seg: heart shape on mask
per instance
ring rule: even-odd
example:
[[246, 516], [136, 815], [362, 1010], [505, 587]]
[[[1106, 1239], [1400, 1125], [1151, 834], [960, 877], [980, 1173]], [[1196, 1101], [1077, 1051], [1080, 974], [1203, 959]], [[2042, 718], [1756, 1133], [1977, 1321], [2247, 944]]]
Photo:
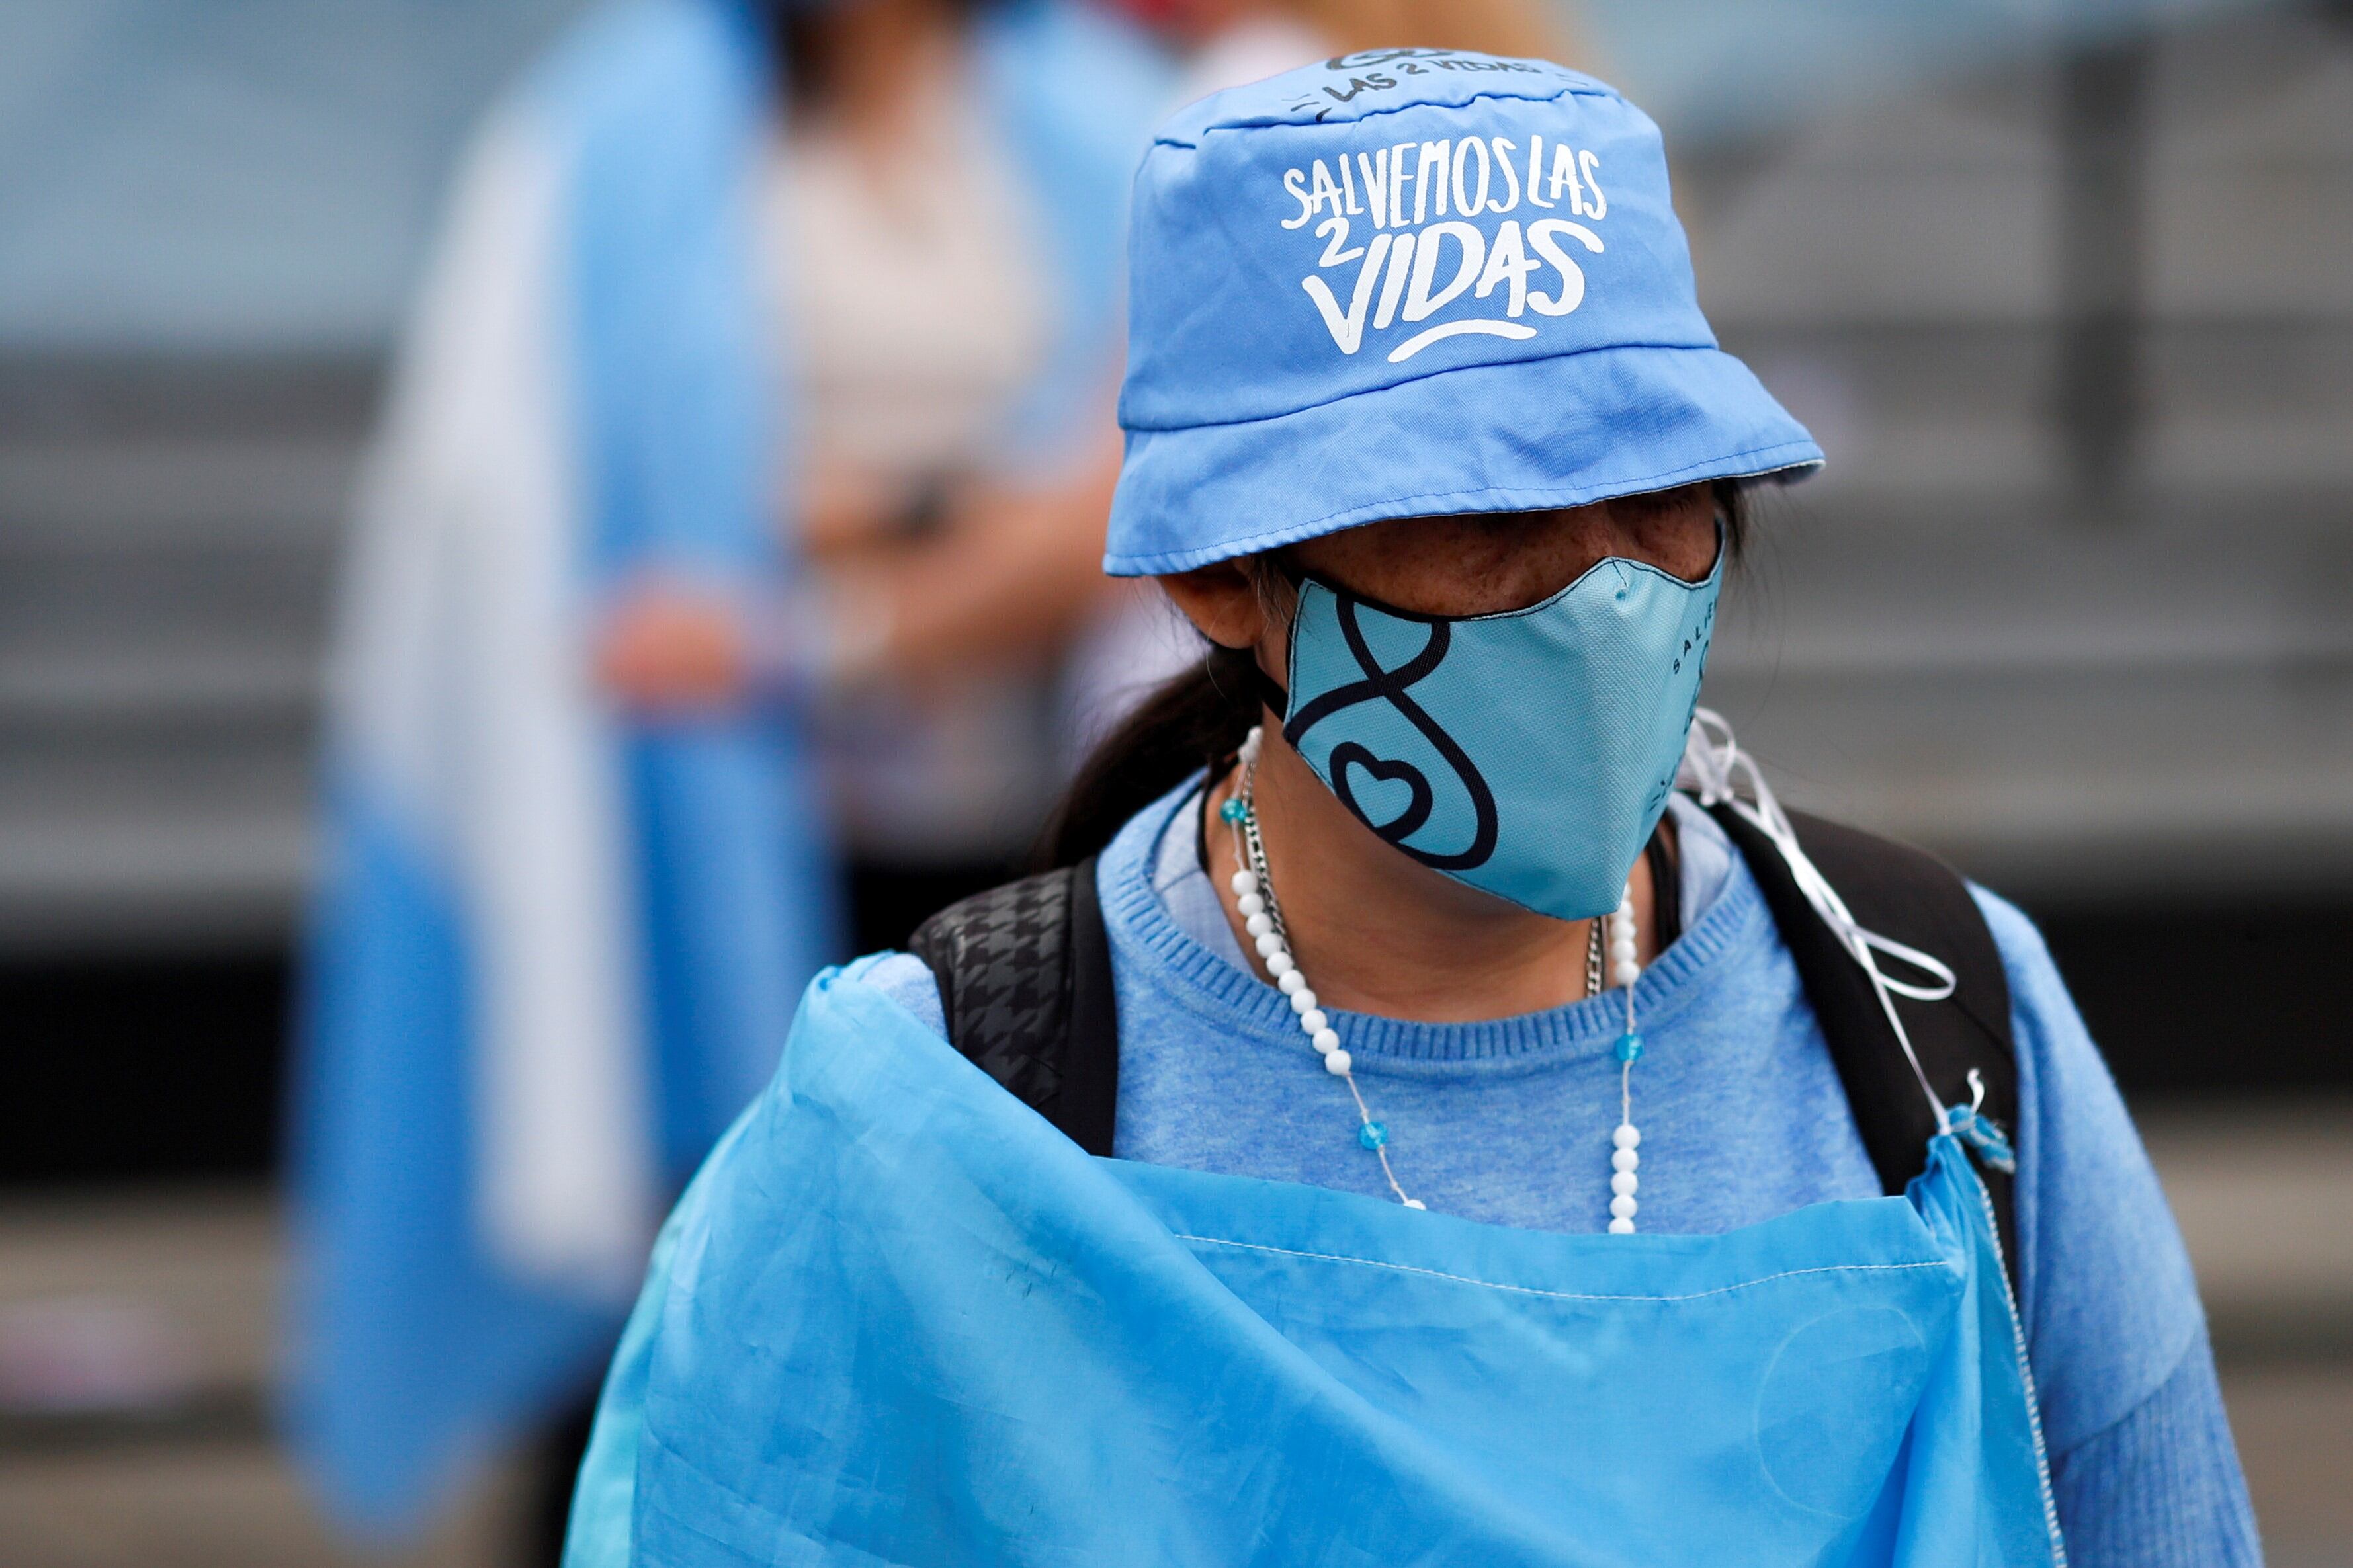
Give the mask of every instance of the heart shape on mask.
[[[1345, 806], [1385, 841], [1396, 844], [1409, 837], [1428, 820], [1433, 805], [1432, 789], [1421, 771], [1409, 763], [1382, 760], [1362, 744], [1352, 741], [1337, 744], [1330, 754], [1331, 788]], [[1359, 795], [1350, 770], [1362, 769], [1377, 798], [1369, 806]], [[1396, 799], [1401, 788], [1406, 795], [1401, 804]]]

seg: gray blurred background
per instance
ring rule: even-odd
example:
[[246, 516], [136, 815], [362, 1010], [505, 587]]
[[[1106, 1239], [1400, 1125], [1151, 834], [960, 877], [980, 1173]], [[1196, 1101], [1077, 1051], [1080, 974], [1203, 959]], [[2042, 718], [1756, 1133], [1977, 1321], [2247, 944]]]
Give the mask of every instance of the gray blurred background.
[[[1791, 798], [1935, 847], [2041, 920], [2149, 1137], [2201, 1270], [2232, 1406], [2274, 1563], [2353, 1564], [2353, 1036], [2342, 1000], [2353, 962], [2353, 6], [2177, 5], [2163, 26], [2069, 30], [2023, 3], [1974, 34], [1850, 27], [1834, 51], [1799, 27], [1728, 48], [1702, 5], [1587, 11], [1596, 70], [1620, 78], [1666, 124], [1711, 315], [1831, 453], [1826, 475], [1774, 500], [1716, 655], [1708, 692]], [[451, 158], [494, 88], [576, 9], [572, 0], [0, 0], [0, 1562], [42, 1567], [342, 1562], [267, 1436], [284, 994], [306, 865], [311, 754], [329, 595], [354, 468]], [[409, 1561], [510, 1562], [527, 1482], [512, 1465], [488, 1467], [474, 1500]]]

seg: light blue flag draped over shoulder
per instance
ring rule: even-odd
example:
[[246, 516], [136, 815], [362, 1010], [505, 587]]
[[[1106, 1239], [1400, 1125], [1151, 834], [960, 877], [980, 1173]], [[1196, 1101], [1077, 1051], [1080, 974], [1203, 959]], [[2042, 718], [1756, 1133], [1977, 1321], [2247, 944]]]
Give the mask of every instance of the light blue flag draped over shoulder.
[[[301, 1453], [339, 1516], [362, 1530], [411, 1527], [480, 1454], [581, 1388], [612, 1342], [663, 1203], [773, 1069], [799, 986], [835, 949], [838, 888], [797, 714], [788, 709], [663, 725], [626, 723], [601, 703], [587, 669], [588, 632], [602, 592], [647, 566], [752, 594], [788, 573], [770, 515], [783, 432], [754, 245], [754, 176], [775, 130], [764, 36], [752, 6], [718, 0], [625, 0], [592, 14], [493, 115], [469, 158], [397, 380], [346, 574], [323, 784], [322, 864], [311, 929], [294, 1123], [297, 1247], [290, 1417]], [[1166, 90], [1160, 65], [1130, 32], [1067, 5], [1024, 2], [991, 9], [980, 27], [979, 72], [1018, 167], [1031, 173], [1060, 311], [1057, 352], [1006, 432], [1008, 454], [1073, 441], [1115, 369], [1117, 258], [1125, 180]]]
[[1949, 1133], [1908, 1196], [1822, 1204], [1723, 1236], [1565, 1236], [1485, 1226], [1333, 1191], [1089, 1157], [871, 986], [830, 973], [811, 986], [776, 1082], [731, 1131], [675, 1213], [610, 1377], [575, 1510], [565, 1568], [992, 1563], [1098, 1568], [1134, 1566], [1711, 1563], [1825, 1568], [2058, 1568], [2062, 1556], [2029, 1383], [1982, 1189]]

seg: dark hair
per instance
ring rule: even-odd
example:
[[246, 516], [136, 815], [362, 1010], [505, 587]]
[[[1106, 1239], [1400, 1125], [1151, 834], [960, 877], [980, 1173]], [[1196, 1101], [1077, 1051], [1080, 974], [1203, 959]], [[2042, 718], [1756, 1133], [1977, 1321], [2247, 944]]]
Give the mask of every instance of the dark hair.
[[[830, 41], [823, 9], [787, 0], [765, 0], [761, 15], [767, 39], [770, 67], [794, 113], [802, 114], [824, 107], [830, 97], [839, 64], [828, 46]], [[946, 8], [957, 23], [965, 23], [987, 7], [993, 0], [954, 0]]]
[[1263, 704], [1254, 651], [1212, 645], [1199, 662], [1157, 687], [1095, 746], [1078, 771], [1044, 831], [1037, 858], [1043, 867], [1069, 865], [1099, 852], [1127, 820], [1196, 771], [1229, 766], [1251, 725], [1259, 722]]
[[[1199, 770], [1219, 773], [1231, 764], [1249, 729], [1261, 721], [1268, 682], [1257, 665], [1254, 650], [1211, 645], [1199, 662], [1153, 689], [1124, 720], [1095, 745], [1073, 778], [1042, 834], [1036, 858], [1041, 868], [1070, 865], [1101, 851], [1128, 819]], [[1725, 517], [1726, 568], [1736, 567], [1746, 544], [1749, 513], [1738, 481], [1719, 479], [1712, 486]], [[1267, 556], [1251, 557], [1261, 595], [1280, 594], [1290, 583]]]

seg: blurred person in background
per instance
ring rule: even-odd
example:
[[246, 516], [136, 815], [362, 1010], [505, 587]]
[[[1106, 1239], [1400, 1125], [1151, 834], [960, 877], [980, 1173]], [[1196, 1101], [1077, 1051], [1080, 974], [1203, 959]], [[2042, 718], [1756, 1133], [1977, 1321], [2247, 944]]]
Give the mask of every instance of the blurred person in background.
[[1404, 49], [1337, 58], [1195, 104], [1162, 129], [1136, 184], [1124, 461], [1109, 524], [1106, 571], [1156, 580], [1211, 646], [1089, 762], [1059, 821], [1055, 870], [988, 891], [811, 986], [776, 1085], [729, 1132], [672, 1215], [606, 1387], [566, 1548], [572, 1568], [804, 1562], [1745, 1563], [1873, 1568], [2169, 1568], [2261, 1561], [2188, 1258], [2125, 1108], [2035, 930], [2016, 909], [1915, 850], [1788, 812], [1697, 693], [1752, 489], [1810, 472], [1824, 454], [1706, 324], [1654, 123], [1608, 87], [1541, 61]]
[[[1073, 642], [1117, 617], [1120, 597], [1105, 592], [1094, 563], [1119, 450], [1111, 405], [1117, 373], [1116, 218], [1143, 119], [1166, 90], [1137, 60], [1087, 88], [1096, 117], [1041, 123], [1039, 106], [1010, 90], [1006, 53], [1023, 7], [949, 0], [846, 0], [786, 11], [773, 36], [784, 105], [760, 173], [755, 262], [774, 321], [766, 368], [797, 417], [770, 489], [770, 524], [809, 571], [794, 591], [764, 596], [650, 570], [620, 588], [600, 637], [599, 671], [611, 691], [645, 712], [688, 712], [809, 698], [834, 826], [849, 857], [852, 927], [861, 946], [896, 942], [929, 910], [997, 878], [1025, 848], [1062, 771], [1074, 710], [1120, 681], [1116, 661], [1140, 648], [1103, 642], [1085, 672], [1070, 668]], [[1156, 675], [1145, 630], [1142, 681]], [[1098, 16], [1082, 25], [1110, 37], [1114, 25]]]
[[[396, 377], [345, 577], [326, 758], [323, 858], [309, 948], [296, 1130], [298, 1238], [290, 1413], [299, 1448], [340, 1519], [378, 1532], [414, 1527], [495, 1446], [579, 1396], [611, 1341], [664, 1202], [772, 1068], [802, 982], [841, 950], [838, 848], [891, 845], [915, 865], [962, 867], [1001, 853], [993, 811], [1044, 786], [1038, 671], [1102, 596], [1092, 569], [1116, 456], [1117, 260], [1124, 187], [1167, 79], [1150, 43], [1118, 18], [1066, 0], [855, 0], [760, 6], [726, 0], [620, 0], [589, 13], [491, 115], [467, 161]], [[864, 690], [886, 668], [903, 684], [817, 722], [816, 693]]]

